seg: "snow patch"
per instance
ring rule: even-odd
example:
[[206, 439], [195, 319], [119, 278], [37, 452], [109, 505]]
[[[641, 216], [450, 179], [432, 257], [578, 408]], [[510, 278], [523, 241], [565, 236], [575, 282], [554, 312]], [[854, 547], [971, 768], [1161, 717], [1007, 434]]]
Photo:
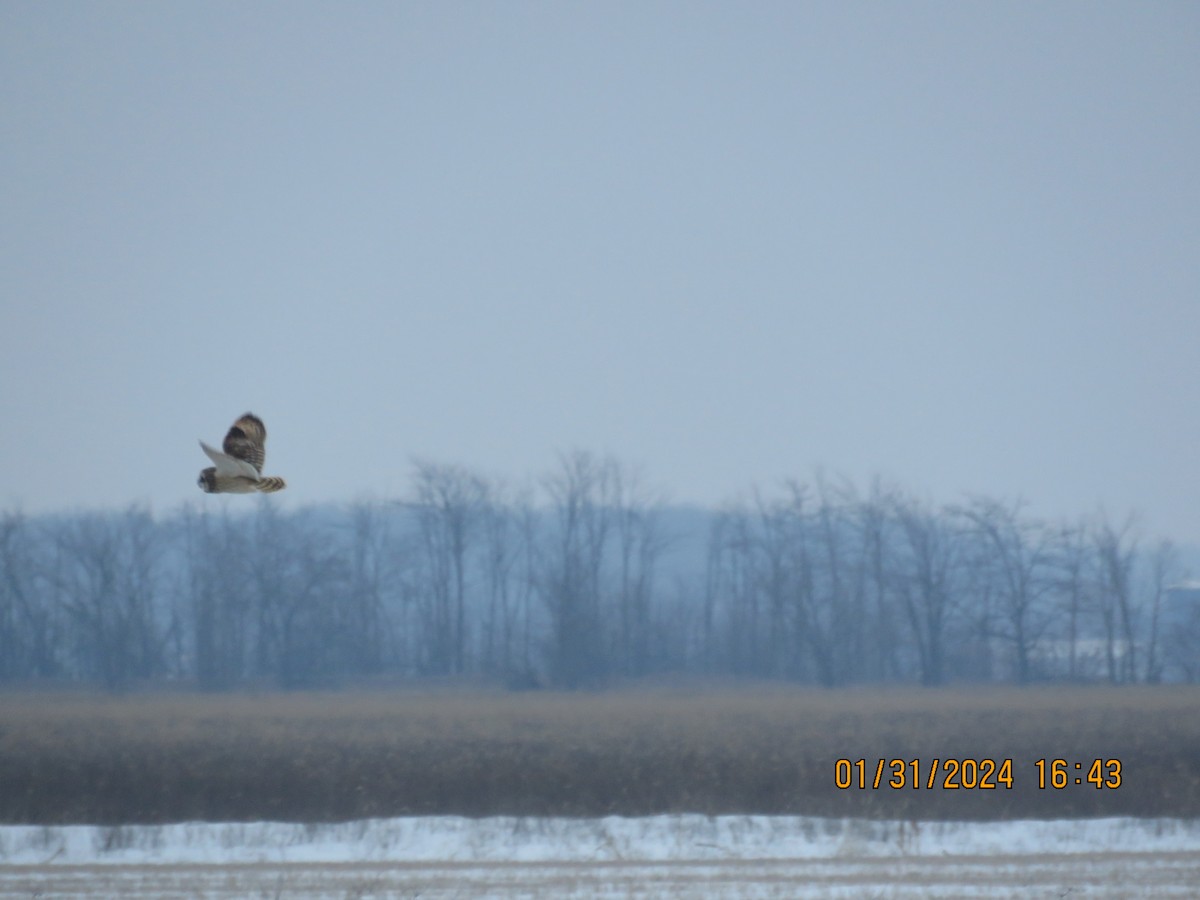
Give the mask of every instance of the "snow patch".
[[575, 819], [520, 817], [468, 818], [449, 816], [376, 819], [320, 824], [276, 823], [188, 823], [148, 826], [0, 826], [0, 865], [151, 864], [493, 862], [625, 861], [798, 860], [874, 858], [905, 856], [966, 856], [1064, 854], [1105, 852], [1200, 852], [1200, 820], [1111, 818], [1087, 820], [1025, 820], [1005, 822], [916, 822], [784, 816], [708, 816], [687, 814], [632, 818]]

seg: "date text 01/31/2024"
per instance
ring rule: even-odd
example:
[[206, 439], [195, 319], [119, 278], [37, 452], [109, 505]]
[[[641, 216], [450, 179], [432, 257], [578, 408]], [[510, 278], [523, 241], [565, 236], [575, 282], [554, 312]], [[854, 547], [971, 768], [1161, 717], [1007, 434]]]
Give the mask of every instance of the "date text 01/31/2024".
[[[880, 759], [874, 761], [838, 759], [835, 764], [835, 786], [839, 789], [936, 789], [1012, 789], [1014, 782], [1012, 759], [936, 758], [925, 760]], [[1034, 762], [1039, 789], [1061, 790], [1070, 786], [1088, 786], [1098, 789], [1116, 789], [1122, 785], [1122, 765], [1118, 759], [1097, 759], [1075, 762], [1063, 759], [1039, 759]]]

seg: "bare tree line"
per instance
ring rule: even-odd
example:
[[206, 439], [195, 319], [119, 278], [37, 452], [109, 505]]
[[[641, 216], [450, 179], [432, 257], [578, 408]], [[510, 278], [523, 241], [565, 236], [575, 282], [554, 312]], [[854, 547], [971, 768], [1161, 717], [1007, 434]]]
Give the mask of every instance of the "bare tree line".
[[519, 687], [578, 687], [667, 673], [778, 679], [829, 686], [859, 683], [1029, 682], [1047, 679], [1154, 682], [1166, 677], [1200, 678], [1200, 620], [1168, 608], [1168, 587], [1184, 575], [1169, 541], [1143, 548], [1131, 523], [1096, 516], [1074, 522], [1044, 522], [1027, 514], [1023, 505], [978, 496], [956, 505], [935, 505], [877, 480], [865, 491], [821, 476], [709, 512], [682, 512], [645, 485], [634, 470], [613, 459], [577, 451], [531, 489], [517, 490], [460, 467], [418, 461], [406, 498], [284, 513], [267, 498], [246, 512], [196, 504], [157, 520], [144, 510], [37, 517], [0, 514], [0, 681], [78, 681], [110, 687], [175, 680], [217, 690], [245, 685], [309, 686], [403, 677], [483, 678]]

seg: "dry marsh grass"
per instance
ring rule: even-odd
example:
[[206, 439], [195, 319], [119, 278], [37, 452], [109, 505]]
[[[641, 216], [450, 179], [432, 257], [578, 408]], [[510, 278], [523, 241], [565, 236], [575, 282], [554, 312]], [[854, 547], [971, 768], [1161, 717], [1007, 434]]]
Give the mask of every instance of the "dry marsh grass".
[[[416, 814], [639, 815], [672, 812], [850, 815], [934, 819], [1097, 816], [1101, 815], [1200, 816], [1200, 688], [886, 689], [822, 691], [766, 686], [750, 688], [628, 690], [590, 694], [468, 692], [455, 690], [246, 695], [163, 694], [124, 696], [42, 693], [0, 693], [0, 821], [36, 823], [100, 823], [267, 819], [313, 821]], [[865, 760], [868, 783], [879, 759], [921, 760], [922, 782], [932, 759], [1012, 759], [1012, 789], [835, 787], [835, 760]], [[1035, 760], [1059, 758], [1084, 764], [1065, 789], [1039, 788]], [[1121, 787], [1100, 789], [1072, 783], [1094, 758], [1121, 762]]]

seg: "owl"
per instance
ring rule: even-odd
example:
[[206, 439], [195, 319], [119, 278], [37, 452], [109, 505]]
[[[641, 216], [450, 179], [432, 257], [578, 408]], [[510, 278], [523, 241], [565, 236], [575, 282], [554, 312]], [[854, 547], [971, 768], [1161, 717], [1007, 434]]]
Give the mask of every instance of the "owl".
[[265, 458], [266, 429], [261, 419], [251, 413], [246, 413], [231, 426], [224, 439], [222, 452], [217, 451], [201, 440], [200, 444], [204, 452], [216, 465], [202, 470], [197, 483], [206, 493], [228, 493], [275, 492], [287, 486], [283, 478], [273, 476], [263, 477], [261, 471]]

